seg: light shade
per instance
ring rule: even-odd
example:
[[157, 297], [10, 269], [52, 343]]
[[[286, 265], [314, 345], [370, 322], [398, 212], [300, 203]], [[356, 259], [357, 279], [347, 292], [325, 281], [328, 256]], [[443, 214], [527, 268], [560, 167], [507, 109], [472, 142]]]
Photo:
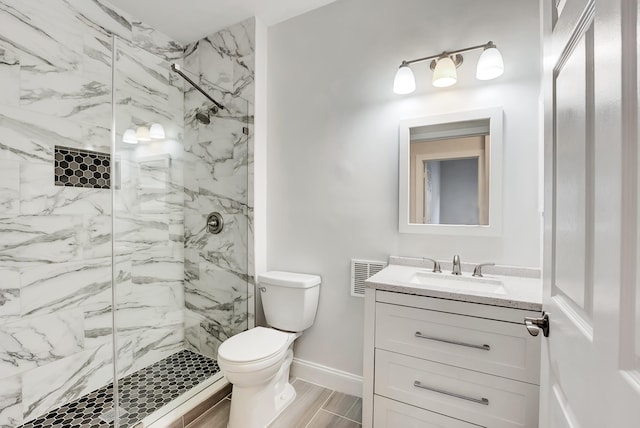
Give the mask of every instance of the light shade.
[[414, 75], [410, 67], [406, 64], [402, 64], [398, 70], [395, 76], [393, 88], [394, 93], [399, 94], [408, 94], [414, 92], [416, 88], [415, 80]]
[[162, 125], [158, 123], [153, 123], [150, 128], [149, 130], [150, 138], [155, 139], [164, 139], [165, 137], [165, 131]]
[[126, 129], [123, 135], [122, 141], [123, 143], [132, 144], [136, 144], [139, 142], [138, 141], [136, 137], [136, 132], [132, 129]]
[[477, 65], [476, 76], [478, 80], [488, 80], [496, 78], [503, 74], [504, 70], [503, 57], [497, 48], [494, 46], [484, 50], [480, 57]]
[[446, 87], [454, 85], [457, 81], [457, 76], [456, 67], [452, 59], [448, 56], [445, 57], [441, 58], [440, 57], [437, 61], [433, 74], [432, 84], [436, 87]]
[[151, 140], [150, 131], [148, 130], [150, 129], [145, 126], [141, 126], [137, 128], [136, 133], [136, 138], [138, 141], [147, 142]]

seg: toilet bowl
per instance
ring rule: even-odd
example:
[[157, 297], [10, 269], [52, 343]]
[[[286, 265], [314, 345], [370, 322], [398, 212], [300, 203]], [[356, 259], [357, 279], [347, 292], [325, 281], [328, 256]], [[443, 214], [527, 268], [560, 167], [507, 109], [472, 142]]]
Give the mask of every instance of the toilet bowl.
[[241, 427], [265, 427], [287, 407], [295, 398], [295, 391], [288, 381], [290, 367], [293, 357], [293, 342], [301, 334], [282, 332], [271, 328], [257, 327], [234, 336], [223, 343], [218, 350], [218, 363], [227, 380], [233, 385], [232, 401], [228, 428]]
[[293, 343], [314, 321], [318, 300], [320, 276], [274, 271], [258, 276], [258, 285], [262, 293], [266, 319], [271, 328], [257, 327], [238, 334], [224, 341], [218, 349], [218, 363], [222, 372], [233, 387], [228, 428], [264, 428], [278, 416], [295, 398], [296, 394], [294, 388], [289, 382], [289, 372], [293, 357]]

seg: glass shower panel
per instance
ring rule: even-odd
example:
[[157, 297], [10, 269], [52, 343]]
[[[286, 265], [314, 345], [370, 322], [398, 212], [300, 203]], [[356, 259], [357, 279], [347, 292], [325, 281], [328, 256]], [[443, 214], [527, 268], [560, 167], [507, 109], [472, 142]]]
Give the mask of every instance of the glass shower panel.
[[115, 170], [114, 209], [114, 265], [123, 275], [117, 279], [115, 293], [115, 345], [117, 353], [118, 400], [121, 426], [131, 426], [166, 403], [161, 400], [156, 403], [154, 378], [142, 370], [184, 349], [183, 224], [183, 197], [182, 193], [183, 169], [183, 95], [177, 81], [171, 79], [169, 62], [117, 38], [114, 68], [114, 91], [116, 134], [114, 153]]
[[[113, 219], [115, 282], [115, 347], [117, 351], [117, 394], [120, 426], [130, 427], [142, 420], [146, 426], [221, 376], [215, 360], [218, 346], [227, 337], [247, 329], [248, 262], [247, 257], [248, 222], [247, 191], [247, 102], [200, 79], [197, 74], [185, 72], [226, 108], [214, 111], [212, 103], [171, 69], [171, 63], [117, 38], [114, 66], [114, 95], [116, 139], [113, 154], [115, 181]], [[219, 234], [208, 233], [206, 225], [208, 215], [213, 212], [221, 213], [223, 228]]]

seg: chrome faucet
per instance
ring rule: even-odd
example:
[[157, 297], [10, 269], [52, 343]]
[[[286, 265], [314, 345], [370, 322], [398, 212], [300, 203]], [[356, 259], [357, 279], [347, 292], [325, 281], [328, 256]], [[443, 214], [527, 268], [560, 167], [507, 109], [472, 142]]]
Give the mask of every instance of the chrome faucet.
[[495, 263], [491, 262], [492, 263], [482, 263], [477, 265], [474, 269], [473, 274], [472, 276], [477, 277], [483, 277], [482, 270], [483, 267], [488, 266], [495, 266]]
[[429, 261], [433, 263], [433, 268], [432, 272], [436, 273], [440, 273], [442, 272], [441, 269], [439, 262], [436, 260], [424, 257], [423, 256], [423, 261]]
[[462, 275], [461, 268], [460, 256], [456, 254], [453, 258], [453, 263], [452, 274], [455, 275]]

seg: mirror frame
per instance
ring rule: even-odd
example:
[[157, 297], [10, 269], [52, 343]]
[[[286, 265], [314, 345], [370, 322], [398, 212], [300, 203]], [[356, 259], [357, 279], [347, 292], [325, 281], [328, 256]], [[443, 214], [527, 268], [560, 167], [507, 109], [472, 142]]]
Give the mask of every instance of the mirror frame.
[[[402, 120], [399, 126], [399, 233], [425, 234], [487, 236], [498, 236], [502, 233], [503, 177], [503, 111], [501, 107], [492, 107], [482, 109], [463, 111], [439, 115]], [[465, 225], [425, 224], [409, 223], [410, 155], [410, 132], [411, 128], [448, 123], [463, 122], [483, 119], [489, 119], [490, 145], [489, 202], [489, 225]]]

